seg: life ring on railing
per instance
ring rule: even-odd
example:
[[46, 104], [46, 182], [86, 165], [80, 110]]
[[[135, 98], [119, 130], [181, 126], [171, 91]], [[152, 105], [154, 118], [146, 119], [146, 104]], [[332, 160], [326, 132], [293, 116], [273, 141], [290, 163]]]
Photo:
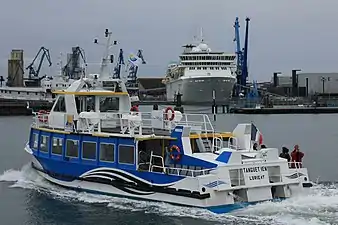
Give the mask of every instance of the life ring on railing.
[[133, 112], [139, 112], [139, 110], [137, 106], [135, 105], [131, 107], [130, 111]]
[[38, 113], [38, 120], [41, 122], [46, 123], [48, 121], [48, 117], [47, 116], [49, 112], [48, 112], [45, 110], [39, 110]]
[[[165, 116], [164, 114], [165, 118], [165, 120], [169, 120], [170, 121], [174, 120], [175, 116], [175, 112], [172, 107], [167, 107], [165, 111], [164, 112]], [[171, 116], [170, 117], [168, 116], [169, 112], [171, 112]]]
[[170, 147], [169, 151], [169, 155], [171, 159], [175, 161], [179, 161], [181, 158], [181, 153], [180, 148], [176, 145], [174, 145]]

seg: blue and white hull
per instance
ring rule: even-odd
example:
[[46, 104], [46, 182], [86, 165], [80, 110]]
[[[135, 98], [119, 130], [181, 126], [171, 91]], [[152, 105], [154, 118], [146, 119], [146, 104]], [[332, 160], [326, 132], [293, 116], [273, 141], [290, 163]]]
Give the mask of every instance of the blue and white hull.
[[[212, 201], [210, 193], [206, 192], [201, 194], [196, 191], [194, 192], [182, 187], [190, 186], [195, 182], [188, 179], [182, 179], [176, 182], [160, 184], [153, 184], [145, 180], [139, 178], [122, 170], [105, 167], [94, 169], [87, 172], [78, 177], [74, 177], [67, 175], [63, 175], [53, 172], [45, 170], [37, 157], [33, 156], [32, 166], [38, 173], [40, 175], [50, 182], [63, 187], [72, 189], [74, 190], [107, 195], [141, 200], [162, 202], [189, 207], [193, 207], [204, 208], [216, 213], [226, 213], [236, 209], [242, 208], [249, 205], [245, 203], [231, 204], [226, 204], [226, 198]], [[205, 186], [216, 187], [217, 183], [210, 183]], [[215, 205], [216, 201], [220, 202], [219, 205]], [[29, 151], [29, 145], [25, 149]], [[133, 183], [138, 185], [130, 185]]]

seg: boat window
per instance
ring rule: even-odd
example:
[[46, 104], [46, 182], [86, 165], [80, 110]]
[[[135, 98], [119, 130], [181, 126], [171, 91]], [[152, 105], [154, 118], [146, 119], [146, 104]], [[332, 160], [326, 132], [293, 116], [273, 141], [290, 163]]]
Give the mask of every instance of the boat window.
[[66, 147], [66, 156], [69, 157], [77, 158], [79, 153], [78, 154], [79, 145], [79, 141], [77, 140], [67, 140]]
[[48, 149], [49, 137], [44, 135], [41, 135], [40, 150], [42, 152], [48, 152]]
[[96, 160], [96, 143], [94, 142], [88, 142], [84, 141], [82, 144], [82, 157], [83, 159]]
[[135, 160], [134, 151], [134, 146], [126, 145], [119, 145], [118, 162], [124, 164], [134, 164]]
[[75, 99], [76, 106], [78, 114], [79, 113], [85, 111], [90, 112], [91, 110], [95, 111], [95, 96], [76, 96]]
[[100, 112], [119, 111], [119, 98], [117, 97], [101, 97], [100, 100]]
[[62, 154], [63, 139], [62, 138], [58, 138], [54, 137], [53, 139], [52, 148], [52, 154], [61, 155], [62, 155]]
[[59, 96], [59, 97], [56, 104], [55, 105], [53, 111], [58, 112], [66, 112], [65, 101], [64, 96]]
[[115, 148], [114, 144], [106, 143], [101, 143], [100, 146], [100, 161], [113, 162], [114, 162], [114, 146]]
[[138, 142], [138, 169], [148, 171], [149, 169], [151, 159], [151, 155], [153, 155], [152, 161], [151, 164], [155, 166], [152, 168], [154, 172], [159, 172], [163, 171], [163, 162], [162, 160], [166, 159], [165, 156], [168, 160], [169, 155], [165, 154], [170, 146], [169, 144], [169, 140], [157, 139], [153, 139], [155, 140], [143, 140]]
[[38, 147], [38, 134], [33, 133], [31, 137], [31, 143], [30, 147], [33, 148], [37, 149]]

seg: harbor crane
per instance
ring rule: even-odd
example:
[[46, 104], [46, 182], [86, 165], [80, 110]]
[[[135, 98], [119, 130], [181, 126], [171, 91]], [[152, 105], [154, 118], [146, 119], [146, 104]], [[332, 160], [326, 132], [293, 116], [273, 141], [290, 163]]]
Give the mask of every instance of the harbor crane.
[[[129, 71], [129, 73], [127, 77], [127, 85], [130, 87], [136, 87], [137, 83], [137, 79], [138, 65], [132, 64], [130, 64]], [[142, 64], [146, 64], [146, 62], [143, 56], [143, 52], [140, 48], [137, 53], [137, 57], [141, 59], [142, 63]]]
[[85, 69], [81, 66], [80, 65], [80, 59], [82, 59], [86, 67], [87, 65], [87, 64], [84, 50], [80, 47], [78, 46], [72, 48], [72, 53], [71, 53], [67, 63], [63, 68], [62, 71], [63, 75], [64, 75], [70, 79], [78, 79], [80, 78], [83, 73], [84, 75]]
[[[45, 56], [49, 63], [49, 67], [51, 67], [52, 64], [50, 54], [48, 49], [44, 47], [41, 47], [40, 49], [33, 60], [26, 68], [26, 70], [29, 70], [28, 79], [28, 80], [37, 79], [41, 80], [43, 78], [39, 78], [39, 75]], [[36, 70], [34, 67], [34, 64], [36, 59], [37, 59], [40, 54], [41, 52], [42, 54], [40, 61]]]
[[124, 60], [123, 51], [124, 50], [120, 49], [118, 58], [117, 63], [117, 64], [114, 68], [113, 78], [116, 79], [120, 79], [121, 77], [121, 69], [122, 65], [125, 65]]
[[236, 43], [237, 66], [236, 71], [237, 85], [235, 85], [234, 90], [234, 96], [238, 97], [242, 90], [246, 91], [246, 90], [241, 88], [247, 86], [248, 74], [247, 58], [248, 56], [248, 41], [249, 25], [250, 19], [246, 17], [246, 24], [245, 39], [244, 48], [241, 48], [240, 39], [239, 29], [240, 27], [239, 23], [239, 19], [237, 16], [234, 24], [235, 32], [235, 36], [234, 40]]

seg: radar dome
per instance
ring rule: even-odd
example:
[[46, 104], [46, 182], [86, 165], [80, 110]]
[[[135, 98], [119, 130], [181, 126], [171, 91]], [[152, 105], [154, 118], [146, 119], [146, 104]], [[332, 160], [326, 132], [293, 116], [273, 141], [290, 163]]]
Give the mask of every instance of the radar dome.
[[207, 51], [209, 49], [208, 45], [204, 43], [200, 43], [198, 47], [203, 51]]
[[192, 47], [192, 52], [200, 52], [202, 50], [198, 47], [194, 47], [193, 49]]

